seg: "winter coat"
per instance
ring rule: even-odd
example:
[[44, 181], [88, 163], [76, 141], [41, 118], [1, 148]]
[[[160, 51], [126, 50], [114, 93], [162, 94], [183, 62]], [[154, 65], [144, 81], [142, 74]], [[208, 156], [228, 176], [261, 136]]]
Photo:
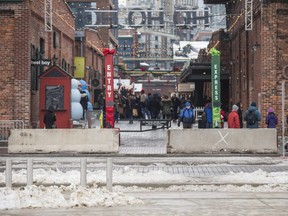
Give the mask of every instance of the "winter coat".
[[240, 128], [240, 123], [239, 116], [237, 112], [238, 111], [233, 111], [229, 113], [228, 118], [228, 128]]
[[172, 103], [170, 99], [162, 99], [161, 102], [162, 114], [165, 115], [171, 115], [171, 109]]
[[267, 124], [267, 128], [276, 128], [276, 126], [278, 123], [278, 119], [274, 112], [270, 112], [266, 117], [266, 119], [265, 123]]
[[56, 119], [56, 113], [55, 115], [53, 107], [49, 107], [49, 108], [45, 114], [44, 117], [43, 122], [44, 120], [45, 128], [50, 129], [54, 128], [57, 126], [55, 125]]
[[172, 105], [174, 110], [175, 109], [176, 109], [180, 106], [181, 102], [179, 98], [175, 96], [174, 95], [171, 99]]
[[206, 118], [206, 122], [211, 123], [212, 123], [212, 106], [211, 102], [207, 104], [204, 109], [205, 114]]
[[183, 108], [180, 113], [178, 122], [178, 126], [180, 126], [180, 122], [183, 122], [183, 128], [191, 128], [194, 120], [194, 115], [193, 110], [192, 108], [188, 109], [187, 108]]
[[149, 110], [151, 114], [151, 118], [154, 119], [158, 118], [161, 108], [160, 101], [157, 95], [155, 94], [154, 94], [149, 104]]
[[254, 106], [250, 106], [246, 111], [244, 115], [244, 119], [246, 122], [247, 124], [247, 119], [249, 111], [253, 111], [255, 112], [255, 116], [256, 120], [254, 124], [252, 125], [250, 125], [246, 124], [246, 127], [249, 128], [257, 128], [259, 127], [258, 122], [261, 121], [261, 116], [259, 110], [258, 111], [257, 107]]

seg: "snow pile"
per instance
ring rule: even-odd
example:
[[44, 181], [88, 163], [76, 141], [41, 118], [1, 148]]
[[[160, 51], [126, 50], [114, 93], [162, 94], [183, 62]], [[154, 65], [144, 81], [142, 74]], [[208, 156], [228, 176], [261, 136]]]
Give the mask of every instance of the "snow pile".
[[[63, 186], [59, 187], [55, 186], [48, 187], [40, 186], [27, 186], [13, 189], [7, 188], [0, 188], [0, 209], [40, 208], [60, 208], [83, 207], [90, 207], [103, 206], [110, 207], [110, 206], [143, 204], [144, 203], [140, 200], [130, 196], [127, 196], [120, 192], [121, 193], [110, 192], [104, 189], [98, 188], [87, 188], [72, 186], [67, 187]], [[68, 199], [69, 200], [65, 199], [65, 193], [70, 195]]]

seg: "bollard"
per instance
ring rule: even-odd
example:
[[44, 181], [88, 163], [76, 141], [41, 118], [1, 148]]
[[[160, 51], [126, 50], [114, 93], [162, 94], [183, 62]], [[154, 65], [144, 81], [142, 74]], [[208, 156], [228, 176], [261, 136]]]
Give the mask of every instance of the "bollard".
[[86, 187], [87, 179], [87, 159], [85, 158], [81, 158], [80, 161], [80, 185], [84, 187]]
[[27, 161], [27, 186], [31, 186], [33, 183], [33, 162], [32, 158], [29, 158]]
[[92, 124], [92, 115], [93, 111], [89, 110], [87, 112], [87, 116], [88, 128], [91, 128]]
[[107, 162], [106, 177], [106, 189], [111, 192], [112, 192], [112, 179], [113, 175], [112, 177], [113, 171], [112, 162], [112, 158], [107, 158]]
[[11, 159], [7, 159], [6, 162], [6, 180], [5, 178], [6, 182], [6, 187], [10, 187], [11, 189], [12, 185], [12, 161]]

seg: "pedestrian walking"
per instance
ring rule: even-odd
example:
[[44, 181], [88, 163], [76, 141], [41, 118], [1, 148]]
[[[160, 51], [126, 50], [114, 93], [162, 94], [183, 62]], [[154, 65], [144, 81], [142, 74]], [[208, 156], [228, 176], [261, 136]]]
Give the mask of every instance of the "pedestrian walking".
[[194, 121], [194, 117], [193, 108], [192, 110], [190, 102], [186, 102], [185, 104], [185, 108], [182, 109], [179, 116], [178, 122], [178, 126], [179, 128], [181, 121], [183, 124], [183, 126], [184, 130], [186, 128], [192, 128], [192, 126]]
[[212, 105], [211, 100], [208, 100], [206, 105], [205, 106], [204, 110], [206, 119], [206, 128], [212, 128]]
[[56, 115], [54, 111], [54, 107], [53, 106], [49, 106], [49, 107], [46, 113], [45, 113], [43, 121], [44, 121], [45, 127], [46, 129], [50, 129], [57, 128], [56, 123]]
[[178, 118], [178, 110], [180, 106], [181, 102], [179, 98], [175, 95], [177, 94], [173, 94], [171, 98], [172, 106], [172, 116], [173, 122], [176, 122]]
[[161, 103], [161, 107], [163, 118], [164, 119], [170, 119], [171, 117], [171, 108], [172, 104], [171, 99], [167, 96], [169, 95], [164, 95], [163, 100], [162, 98], [160, 105]]
[[269, 108], [268, 113], [266, 117], [265, 123], [267, 124], [267, 128], [276, 128], [276, 126], [278, 123], [278, 119], [275, 113], [274, 112], [273, 108]]
[[232, 107], [232, 111], [229, 113], [228, 118], [228, 128], [240, 128], [240, 122], [238, 112], [237, 112], [239, 108], [238, 106], [234, 104]]
[[244, 119], [246, 122], [246, 128], [257, 128], [259, 127], [258, 122], [261, 121], [261, 116], [259, 111], [257, 107], [255, 102], [252, 102], [246, 111], [244, 115]]
[[239, 117], [240, 127], [241, 128], [243, 128], [243, 114], [242, 116], [243, 112], [243, 107], [241, 102], [239, 102], [235, 104], [238, 106], [238, 111], [237, 112]]

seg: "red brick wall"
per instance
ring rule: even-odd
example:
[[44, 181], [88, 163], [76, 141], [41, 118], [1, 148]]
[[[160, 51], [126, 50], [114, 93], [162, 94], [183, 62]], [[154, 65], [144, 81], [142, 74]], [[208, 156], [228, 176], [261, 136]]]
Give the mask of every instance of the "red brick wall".
[[64, 1], [53, 1], [53, 27], [55, 31], [59, 32], [59, 47], [53, 48], [53, 32], [44, 32], [44, 1], [30, 1], [26, 0], [21, 3], [0, 3], [0, 33], [2, 38], [0, 41], [0, 86], [2, 86], [0, 93], [0, 120], [5, 119], [14, 120], [24, 120], [28, 127], [37, 125], [39, 117], [39, 100], [38, 91], [31, 91], [31, 76], [30, 67], [31, 54], [30, 50], [32, 44], [36, 48], [40, 48], [40, 38], [45, 39], [45, 51], [44, 58], [51, 59], [55, 53], [58, 56], [60, 64], [63, 57], [72, 67], [74, 54], [74, 33], [75, 35], [74, 19], [70, 10]]
[[1, 37], [0, 44], [0, 84], [1, 88], [0, 95], [0, 120], [24, 120], [26, 124], [29, 124], [30, 116], [30, 73], [27, 73], [30, 69], [29, 55], [30, 47], [29, 43], [27, 39], [29, 35], [29, 6], [25, 0], [23, 3], [7, 4], [0, 3], [0, 33]]
[[[230, 69], [231, 73], [231, 100], [236, 102], [239, 100], [243, 102], [244, 111], [248, 107], [251, 101], [255, 101], [261, 111], [262, 121], [262, 127], [266, 127], [265, 120], [269, 107], [273, 107], [280, 121], [278, 127], [280, 130], [282, 117], [281, 110], [282, 103], [281, 100], [281, 83], [283, 79], [283, 69], [288, 63], [288, 32], [287, 28], [288, 16], [288, 3], [278, 3], [260, 4], [262, 3], [254, 0], [254, 6], [252, 31], [245, 31], [245, 14], [240, 15], [240, 19], [236, 16], [232, 16], [227, 19], [231, 42], [231, 58], [232, 60]], [[230, 14], [240, 14], [244, 9], [244, 1], [236, 3], [227, 7]], [[254, 50], [255, 44], [259, 44]], [[287, 89], [285, 94], [288, 95]], [[288, 108], [286, 105], [285, 110]], [[287, 99], [285, 104], [287, 104]]]
[[[288, 19], [288, 3], [274, 3], [267, 6], [268, 7], [263, 7], [262, 19], [261, 46], [262, 57], [261, 61], [262, 67], [262, 77], [263, 81], [261, 86], [262, 96], [263, 109], [262, 114], [264, 116], [269, 108], [269, 107], [273, 107], [280, 121], [279, 128], [281, 127], [281, 121], [282, 117], [281, 110], [282, 106], [281, 95], [281, 87], [282, 80], [288, 81], [282, 74], [283, 68], [288, 65], [288, 31], [287, 27]], [[286, 99], [285, 104], [285, 109], [287, 115], [288, 113], [288, 108], [287, 104], [288, 100]], [[288, 86], [286, 83], [286, 98], [288, 94], [287, 87]]]

